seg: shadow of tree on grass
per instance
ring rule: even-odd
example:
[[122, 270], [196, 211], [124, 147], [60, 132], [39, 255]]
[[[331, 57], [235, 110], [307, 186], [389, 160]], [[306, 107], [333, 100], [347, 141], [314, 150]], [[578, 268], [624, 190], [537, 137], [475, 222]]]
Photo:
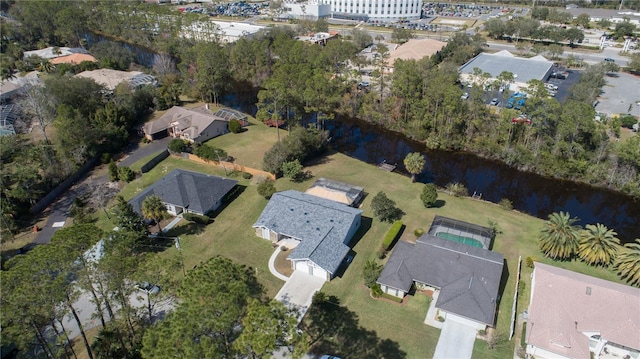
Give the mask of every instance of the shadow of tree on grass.
[[333, 296], [327, 298], [321, 295], [314, 295], [313, 305], [309, 308], [301, 325], [302, 330], [310, 337], [310, 352], [317, 354], [328, 354], [335, 355], [345, 358], [350, 358], [376, 359], [380, 358], [393, 359], [406, 359], [406, 353], [400, 349], [398, 343], [388, 339], [380, 339], [375, 332], [362, 327], [356, 314], [345, 307], [341, 306], [338, 298]]

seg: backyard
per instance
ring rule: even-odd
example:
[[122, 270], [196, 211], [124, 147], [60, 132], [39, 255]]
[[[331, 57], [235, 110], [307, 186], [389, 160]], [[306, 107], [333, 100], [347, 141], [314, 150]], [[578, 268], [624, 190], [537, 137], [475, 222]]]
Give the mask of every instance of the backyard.
[[[306, 167], [314, 177], [301, 183], [293, 183], [284, 178], [278, 179], [275, 184], [278, 191], [289, 189], [305, 190], [320, 176], [363, 187], [368, 194], [361, 207], [364, 211], [362, 225], [354, 240], [355, 257], [344, 273], [322, 287], [325, 293], [336, 298], [339, 305], [351, 313], [358, 326], [373, 332], [378, 339], [396, 343], [400, 351], [398, 358], [425, 358], [433, 355], [440, 331], [424, 324], [429, 298], [422, 294], [409, 297], [404, 304], [372, 299], [363, 283], [362, 274], [365, 261], [376, 258], [384, 236], [391, 225], [374, 219], [370, 207], [372, 196], [383, 190], [405, 213], [402, 220], [406, 227], [399, 240], [415, 241], [414, 229], [421, 228], [427, 230], [435, 215], [446, 216], [484, 226], [494, 224], [498, 231], [492, 250], [504, 254], [507, 266], [503, 278], [504, 285], [499, 307], [496, 329], [503, 338], [508, 338], [512, 307], [515, 290], [518, 256], [522, 256], [523, 263], [521, 279], [524, 283], [524, 290], [519, 294], [518, 312], [522, 312], [528, 304], [531, 269], [524, 265], [525, 257], [535, 257], [546, 263], [610, 280], [620, 281], [614, 273], [606, 269], [590, 267], [580, 262], [554, 262], [543, 257], [538, 248], [537, 236], [542, 224], [542, 220], [486, 202], [439, 193], [440, 206], [426, 210], [418, 197], [423, 184], [410, 182], [409, 178], [397, 173], [389, 173], [339, 153], [330, 153]], [[215, 255], [222, 255], [255, 269], [258, 278], [265, 287], [269, 296], [273, 297], [284, 283], [270, 274], [267, 267], [268, 260], [274, 249], [269, 241], [256, 237], [252, 226], [268, 201], [257, 194], [255, 181], [233, 173], [233, 177], [238, 181], [242, 191], [236, 198], [215, 215], [213, 223], [205, 226], [182, 222], [168, 233], [169, 236], [180, 236], [183, 260], [187, 269]], [[276, 140], [276, 131], [254, 121], [245, 133], [220, 136], [206, 144], [224, 149], [242, 165], [261, 168], [261, 156]], [[121, 193], [127, 200], [174, 168], [179, 168], [223, 176], [224, 169], [170, 156], [149, 172], [127, 185]], [[498, 344], [496, 349], [489, 350], [484, 342], [477, 340], [474, 350], [474, 358], [502, 358], [513, 355], [514, 342]], [[98, 223], [104, 229], [112, 229], [114, 225], [102, 216]], [[169, 247], [159, 256], [174, 256], [179, 253], [175, 247]], [[338, 355], [347, 343], [329, 343], [325, 345], [333, 345]]]

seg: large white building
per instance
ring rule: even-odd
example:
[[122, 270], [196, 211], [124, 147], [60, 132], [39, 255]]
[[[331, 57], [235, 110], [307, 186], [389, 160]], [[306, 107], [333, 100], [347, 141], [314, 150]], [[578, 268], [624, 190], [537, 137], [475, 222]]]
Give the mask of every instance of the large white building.
[[331, 5], [331, 12], [333, 17], [339, 17], [366, 20], [370, 20], [391, 21], [420, 19], [423, 0], [324, 0], [324, 2]]
[[331, 12], [331, 6], [325, 3], [321, 3], [316, 0], [305, 2], [296, 2], [288, 1], [283, 4], [283, 16], [280, 17], [289, 18], [315, 20], [322, 18], [330, 17]]

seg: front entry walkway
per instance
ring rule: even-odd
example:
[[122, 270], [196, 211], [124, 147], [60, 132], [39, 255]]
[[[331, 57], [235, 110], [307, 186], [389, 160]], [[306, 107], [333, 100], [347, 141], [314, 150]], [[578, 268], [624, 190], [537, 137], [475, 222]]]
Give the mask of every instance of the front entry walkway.
[[477, 332], [476, 329], [452, 320], [445, 320], [443, 324], [440, 336], [435, 350], [434, 359], [448, 359], [452, 358], [461, 359], [470, 359], [472, 354]]
[[298, 310], [298, 322], [300, 322], [311, 304], [313, 294], [321, 289], [325, 282], [323, 278], [313, 276], [301, 271], [295, 270], [277, 294], [275, 299], [280, 301], [290, 308], [294, 308]]

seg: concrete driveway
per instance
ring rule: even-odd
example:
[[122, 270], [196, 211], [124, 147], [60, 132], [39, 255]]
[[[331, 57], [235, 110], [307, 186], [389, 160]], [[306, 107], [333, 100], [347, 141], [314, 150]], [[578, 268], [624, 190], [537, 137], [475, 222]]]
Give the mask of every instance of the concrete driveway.
[[433, 359], [449, 359], [453, 358], [460, 359], [469, 359], [471, 358], [477, 332], [476, 329], [470, 327], [452, 320], [445, 320], [441, 332], [436, 348]]
[[298, 322], [300, 322], [311, 304], [313, 294], [321, 289], [325, 282], [325, 280], [323, 279], [298, 270], [296, 270], [289, 278], [277, 294], [276, 293], [275, 299], [280, 301], [290, 308], [294, 308], [298, 310]]

